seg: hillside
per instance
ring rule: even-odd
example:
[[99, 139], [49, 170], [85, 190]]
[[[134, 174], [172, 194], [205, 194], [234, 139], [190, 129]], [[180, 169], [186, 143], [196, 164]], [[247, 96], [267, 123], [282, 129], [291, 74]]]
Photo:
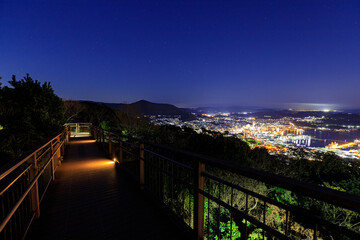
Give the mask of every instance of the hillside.
[[144, 100], [140, 100], [140, 101], [129, 104], [107, 103], [103, 103], [106, 105], [112, 108], [121, 110], [121, 111], [136, 115], [157, 115], [176, 116], [180, 116], [184, 120], [191, 120], [196, 118], [188, 111], [169, 104], [154, 103]]

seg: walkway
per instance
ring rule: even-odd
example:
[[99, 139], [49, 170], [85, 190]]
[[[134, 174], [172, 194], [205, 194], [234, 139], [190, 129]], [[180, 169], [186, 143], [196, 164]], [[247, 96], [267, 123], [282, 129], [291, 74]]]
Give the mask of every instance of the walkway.
[[26, 239], [88, 239], [130, 239], [190, 239], [168, 219], [166, 215], [152, 202], [147, 200], [129, 181], [116, 170], [113, 162], [105, 158], [93, 140], [83, 138], [70, 142], [62, 166], [57, 170], [55, 182], [51, 184], [41, 205], [41, 217], [32, 224]]

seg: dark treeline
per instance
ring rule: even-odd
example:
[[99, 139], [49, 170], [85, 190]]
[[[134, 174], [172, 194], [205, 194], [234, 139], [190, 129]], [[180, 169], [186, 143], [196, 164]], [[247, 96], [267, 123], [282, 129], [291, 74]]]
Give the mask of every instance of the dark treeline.
[[0, 82], [0, 166], [1, 166], [14, 159], [21, 156], [24, 152], [28, 151], [59, 133], [63, 129], [64, 117], [64, 106], [63, 101], [59, 97], [55, 95], [50, 83], [46, 82], [42, 84], [38, 81], [33, 79], [27, 74], [23, 79], [19, 80], [13, 75], [12, 80], [8, 81], [9, 85], [3, 87]]

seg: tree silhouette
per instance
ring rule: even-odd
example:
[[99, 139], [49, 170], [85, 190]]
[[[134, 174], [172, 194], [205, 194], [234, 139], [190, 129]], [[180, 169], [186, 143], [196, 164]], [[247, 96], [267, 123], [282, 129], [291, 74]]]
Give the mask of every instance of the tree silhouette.
[[10, 86], [0, 87], [0, 124], [3, 128], [0, 132], [0, 164], [20, 156], [24, 151], [29, 150], [44, 141], [48, 138], [55, 135], [63, 128], [64, 108], [62, 100], [54, 92], [49, 82], [41, 83], [37, 80], [33, 80], [27, 73], [24, 78], [18, 81], [14, 74], [9, 82]]

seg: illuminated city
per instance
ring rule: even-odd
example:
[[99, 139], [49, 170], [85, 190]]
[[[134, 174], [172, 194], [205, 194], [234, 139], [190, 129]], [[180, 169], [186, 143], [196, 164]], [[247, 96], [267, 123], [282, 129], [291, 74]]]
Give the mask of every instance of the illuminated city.
[[[205, 114], [192, 113], [198, 118], [196, 120], [188, 121], [182, 121], [180, 117], [154, 116], [150, 116], [151, 121], [156, 124], [163, 125], [172, 125], [180, 127], [188, 127], [199, 133], [208, 131], [219, 132], [227, 136], [234, 136], [242, 139], [248, 143], [250, 147], [255, 148], [264, 147], [272, 154], [288, 154], [290, 149], [298, 148], [302, 148], [308, 153], [319, 151], [324, 152], [332, 152], [341, 157], [348, 160], [360, 160], [360, 125], [342, 125], [336, 124], [331, 125], [323, 123], [325, 116], [318, 117], [310, 116], [302, 118], [298, 117], [290, 117], [286, 116], [278, 118], [265, 115], [261, 118], [255, 117], [253, 113], [247, 112], [231, 113], [217, 112], [219, 113]], [[323, 110], [324, 114], [330, 112], [329, 110]]]

